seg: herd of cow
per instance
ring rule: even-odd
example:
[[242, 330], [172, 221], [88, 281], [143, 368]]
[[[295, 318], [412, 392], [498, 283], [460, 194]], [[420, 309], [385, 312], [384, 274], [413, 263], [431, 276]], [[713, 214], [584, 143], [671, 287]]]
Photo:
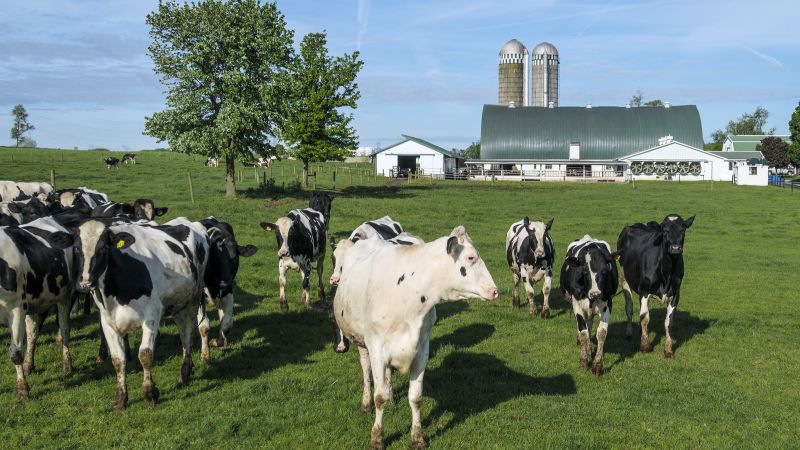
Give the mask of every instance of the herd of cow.
[[[17, 373], [17, 395], [21, 401], [29, 395], [26, 376], [34, 367], [34, 349], [42, 321], [52, 309], [57, 309], [63, 372], [72, 371], [69, 349], [70, 313], [82, 293], [99, 309], [102, 330], [117, 376], [116, 410], [127, 407], [126, 364], [127, 332], [142, 329], [138, 358], [144, 370], [143, 394], [154, 405], [160, 395], [151, 374], [155, 341], [162, 315], [171, 315], [178, 324], [184, 355], [178, 384], [188, 383], [192, 368], [192, 339], [196, 328], [201, 336], [201, 358], [208, 361], [210, 344], [224, 346], [233, 322], [233, 287], [241, 256], [251, 256], [258, 250], [254, 245], [239, 246], [231, 226], [212, 217], [194, 222], [181, 217], [159, 225], [153, 220], [168, 211], [143, 198], [131, 204], [110, 201], [106, 195], [84, 187], [55, 191], [46, 183], [0, 182], [0, 310], [6, 314], [11, 332], [10, 356]], [[313, 192], [308, 208], [293, 210], [273, 223], [261, 222], [261, 227], [275, 232], [278, 249], [280, 309], [288, 311], [285, 290], [287, 269], [302, 273], [302, 304], [327, 309], [335, 324], [334, 351], [344, 353], [353, 342], [359, 350], [363, 379], [362, 411], [376, 410], [370, 445], [383, 447], [382, 415], [386, 403], [392, 399], [391, 369], [410, 374], [408, 398], [412, 413], [411, 439], [414, 447], [425, 447], [420, 416], [423, 377], [429, 354], [429, 344], [438, 302], [476, 298], [495, 300], [500, 293], [464, 226], [455, 227], [449, 235], [427, 243], [387, 216], [361, 224], [345, 240], [330, 240], [333, 268], [329, 283], [337, 288], [332, 303], [327, 303], [322, 280], [332, 200], [326, 193]], [[673, 357], [670, 329], [679, 300], [684, 269], [682, 253], [685, 232], [694, 220], [670, 213], [661, 221], [623, 227], [614, 252], [608, 243], [586, 236], [569, 244], [560, 273], [560, 287], [565, 299], [571, 302], [576, 320], [581, 369], [588, 369], [594, 315], [600, 315], [592, 372], [599, 376], [603, 369], [603, 351], [614, 297], [620, 284], [626, 301], [627, 336], [632, 338], [632, 290], [640, 296], [641, 350], [650, 351], [648, 299], [652, 296], [667, 304], [664, 356]], [[549, 317], [549, 302], [556, 251], [550, 233], [553, 222], [532, 221], [527, 217], [511, 225], [506, 235], [506, 256], [513, 280], [513, 306], [520, 308], [519, 283], [524, 283], [531, 316], [537, 315], [533, 285], [544, 277], [542, 317]], [[219, 338], [209, 341], [210, 324], [205, 310], [206, 304], [217, 307], [221, 321]], [[316, 264], [319, 303], [311, 304], [310, 280]]]

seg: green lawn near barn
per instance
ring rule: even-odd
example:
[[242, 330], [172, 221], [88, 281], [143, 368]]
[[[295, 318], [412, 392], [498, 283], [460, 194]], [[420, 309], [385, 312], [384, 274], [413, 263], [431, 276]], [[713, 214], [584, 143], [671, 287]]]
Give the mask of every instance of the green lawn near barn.
[[[373, 176], [369, 164], [313, 163], [317, 187], [333, 194], [331, 233], [342, 238], [363, 221], [389, 215], [411, 232], [429, 241], [448, 234], [457, 224], [465, 226], [501, 291], [497, 302], [465, 301], [440, 304], [424, 383], [423, 426], [430, 448], [796, 448], [800, 413], [800, 354], [797, 323], [800, 247], [800, 195], [784, 188], [736, 186], [717, 182], [642, 182], [618, 184], [396, 180]], [[225, 200], [224, 169], [203, 167], [204, 158], [161, 151], [137, 152], [136, 164], [108, 170], [102, 160], [109, 152], [0, 148], [0, 180], [49, 181], [54, 170], [57, 188], [88, 186], [123, 202], [147, 197], [170, 210], [161, 220], [182, 216], [197, 220], [212, 215], [233, 225], [240, 244], [257, 244], [259, 253], [241, 261], [230, 347], [212, 350], [212, 360], [205, 365], [195, 351], [193, 382], [186, 388], [175, 387], [181, 364], [179, 334], [170, 317], [161, 324], [153, 376], [162, 393], [160, 403], [153, 408], [142, 399], [139, 361], [128, 363], [129, 408], [123, 412], [112, 412], [116, 380], [110, 362], [95, 364], [100, 329], [97, 313], [72, 315], [73, 374], [62, 376], [54, 316], [45, 323], [37, 352], [37, 371], [29, 378], [30, 400], [16, 407], [14, 369], [7, 355], [0, 359], [0, 436], [5, 448], [40, 447], [78, 448], [366, 448], [373, 418], [360, 412], [361, 372], [355, 348], [343, 356], [332, 351], [332, 329], [327, 314], [302, 310], [300, 277], [292, 271], [288, 276], [289, 314], [279, 312], [275, 234], [261, 230], [260, 221], [272, 221], [294, 208], [307, 207], [309, 192], [296, 188], [301, 166], [297, 161], [279, 161], [270, 169], [237, 167], [239, 198]], [[527, 215], [536, 220], [555, 218], [552, 230], [558, 270], [568, 243], [586, 234], [609, 241], [614, 249], [621, 227], [639, 221], [661, 220], [667, 214], [697, 215], [684, 243], [686, 274], [674, 323], [675, 359], [662, 357], [665, 307], [650, 301], [652, 353], [638, 352], [639, 339], [625, 340], [624, 296], [615, 296], [605, 355], [605, 372], [600, 378], [580, 369], [573, 311], [557, 289], [553, 289], [551, 319], [530, 318], [526, 307], [514, 311], [511, 305], [511, 276], [505, 260], [504, 239], [509, 225]], [[389, 448], [408, 448], [410, 420], [406, 375], [393, 376], [394, 401], [384, 414], [384, 435]], [[0, 345], [9, 345], [8, 328], [0, 326]], [[216, 311], [209, 311], [214, 335], [218, 327]], [[268, 188], [256, 189], [265, 178], [276, 180]], [[332, 267], [326, 257], [325, 286]], [[134, 333], [130, 342], [138, 344], [140, 333]], [[189, 173], [195, 200], [190, 201]]]

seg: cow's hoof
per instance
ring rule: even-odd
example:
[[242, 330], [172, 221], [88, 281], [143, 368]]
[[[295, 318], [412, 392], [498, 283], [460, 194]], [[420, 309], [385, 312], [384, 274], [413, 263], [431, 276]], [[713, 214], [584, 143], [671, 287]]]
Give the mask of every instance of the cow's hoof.
[[201, 352], [201, 361], [204, 363], [208, 363], [210, 360], [210, 353], [208, 349], [202, 349]]
[[373, 427], [371, 434], [370, 449], [377, 450], [384, 450], [383, 434], [383, 430], [381, 426]]
[[71, 358], [67, 358], [62, 361], [62, 371], [64, 375], [68, 375], [72, 373], [73, 369], [72, 361]]
[[288, 304], [287, 302], [281, 302], [280, 304], [281, 312], [286, 313], [290, 312], [289, 311]]
[[26, 377], [30, 376], [31, 373], [35, 371], [35, 365], [32, 363], [25, 362], [24, 364], [23, 362], [23, 372]]
[[362, 403], [361, 408], [360, 406], [361, 411], [365, 414], [371, 414], [372, 410], [372, 404], [370, 403]]
[[125, 410], [127, 406], [128, 398], [127, 392], [118, 388], [115, 402], [113, 403], [112, 408], [115, 411], [120, 411]]
[[153, 406], [157, 404], [160, 397], [160, 391], [154, 384], [148, 384], [143, 387], [144, 398]]
[[98, 355], [95, 360], [95, 363], [98, 364], [102, 364], [105, 360], [105, 358], [99, 355]]
[[597, 376], [601, 376], [603, 372], [603, 367], [602, 362], [597, 362], [593, 364], [592, 371], [593, 375]]
[[649, 342], [645, 341], [642, 341], [640, 344], [640, 348], [641, 352], [647, 353], [651, 351]]
[[514, 298], [512, 301], [512, 306], [517, 309], [521, 308], [520, 307], [520, 302], [518, 298]]
[[532, 318], [536, 318], [537, 314], [537, 309], [535, 308], [529, 310], [529, 314], [531, 317]]
[[55, 338], [54, 343], [55, 346], [59, 348], [63, 345], [63, 340], [62, 342], [61, 336], [57, 335]]
[[192, 364], [185, 361], [182, 365], [180, 374], [178, 380], [178, 386], [181, 387], [186, 386], [189, 384], [192, 371]]
[[420, 427], [412, 427], [411, 434], [411, 447], [414, 449], [423, 449], [427, 447], [427, 445], [424, 439], [422, 431]]
[[550, 317], [550, 309], [548, 308], [544, 308], [541, 313], [541, 318], [546, 319]]
[[580, 368], [584, 370], [587, 370], [588, 368], [588, 362], [585, 360], [581, 360], [580, 363]]
[[220, 336], [219, 338], [211, 338], [209, 341], [209, 346], [214, 347], [221, 348], [225, 348], [227, 345], [227, 341], [224, 337]]
[[664, 357], [668, 359], [670, 359], [674, 358], [674, 353], [671, 351], [664, 350]]
[[29, 397], [29, 387], [26, 380], [22, 379], [18, 379], [16, 384], [17, 396], [17, 401], [22, 402], [26, 401]]

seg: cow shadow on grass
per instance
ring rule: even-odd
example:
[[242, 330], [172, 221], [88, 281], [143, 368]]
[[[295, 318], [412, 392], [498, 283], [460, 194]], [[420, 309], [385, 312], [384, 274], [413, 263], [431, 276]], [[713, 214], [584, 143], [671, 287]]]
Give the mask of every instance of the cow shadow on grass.
[[380, 199], [391, 199], [415, 197], [419, 193], [433, 188], [429, 185], [413, 184], [404, 183], [400, 185], [382, 186], [349, 186], [332, 193], [335, 197], [350, 198], [361, 198], [366, 197]]
[[[622, 319], [609, 324], [609, 331], [605, 346], [605, 352], [619, 355], [618, 359], [612, 363], [605, 366], [605, 371], [610, 371], [615, 366], [640, 352], [640, 340], [641, 332], [638, 320], [638, 310], [634, 307], [633, 328], [633, 335], [631, 339], [626, 338], [627, 323], [624, 313], [624, 300], [623, 300], [622, 315]], [[699, 318], [685, 311], [678, 309], [674, 315], [671, 330], [673, 341], [673, 350], [676, 356], [680, 358], [679, 351], [681, 347], [695, 336], [703, 333], [717, 321], [713, 319], [709, 320]], [[665, 335], [664, 324], [666, 313], [666, 308], [650, 308], [649, 334], [651, 338], [650, 346], [651, 352], [657, 352], [663, 355], [663, 344]], [[592, 341], [596, 344], [594, 336]]]

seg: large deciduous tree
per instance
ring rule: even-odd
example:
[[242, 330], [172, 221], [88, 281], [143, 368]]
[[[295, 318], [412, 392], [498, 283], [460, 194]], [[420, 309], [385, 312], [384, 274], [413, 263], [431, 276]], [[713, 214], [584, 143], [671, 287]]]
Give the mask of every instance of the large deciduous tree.
[[292, 57], [293, 32], [287, 29], [284, 17], [274, 3], [262, 3], [258, 0], [205, 0], [184, 4], [169, 0], [160, 2], [157, 10], [146, 16], [152, 42], [148, 50], [161, 81], [166, 87], [166, 108], [146, 118], [145, 133], [168, 143], [173, 151], [225, 157], [226, 166], [226, 192], [228, 198], [235, 197], [234, 161], [237, 157], [250, 158], [253, 153], [267, 154], [281, 122], [288, 88], [288, 72]]
[[293, 148], [292, 155], [303, 162], [303, 185], [308, 186], [308, 164], [313, 161], [340, 160], [349, 155], [350, 150], [356, 147], [358, 140], [354, 130], [350, 125], [353, 115], [344, 113], [343, 108], [356, 108], [360, 94], [356, 80], [357, 75], [363, 64], [358, 58], [358, 52], [335, 57], [328, 56], [325, 33], [310, 33], [304, 37], [300, 44], [299, 53], [295, 59], [292, 71], [292, 85], [286, 121], [281, 133], [281, 139]]
[[464, 150], [463, 154], [464, 158], [469, 159], [480, 159], [480, 142], [473, 142]]
[[[28, 122], [28, 113], [22, 104], [18, 104], [12, 108], [13, 121], [13, 125], [10, 131], [11, 138], [16, 141], [16, 146], [20, 147], [20, 143], [35, 142], [26, 138], [25, 133], [36, 128]], [[35, 143], [31, 146], [35, 147]]]
[[791, 117], [789, 124], [791, 143], [788, 153], [789, 162], [797, 169], [800, 165], [800, 102]]
[[789, 144], [779, 137], [770, 136], [763, 139], [760, 144], [757, 145], [756, 150], [762, 152], [762, 153], [772, 167], [780, 168], [784, 168], [788, 166], [789, 162], [788, 156]]
[[711, 135], [714, 142], [719, 142], [721, 149], [721, 144], [727, 135], [766, 135], [773, 134], [775, 130], [774, 127], [768, 130], [764, 130], [769, 114], [768, 110], [759, 105], [753, 113], [744, 113], [736, 120], [729, 121], [724, 131], [722, 130], [717, 130]]

